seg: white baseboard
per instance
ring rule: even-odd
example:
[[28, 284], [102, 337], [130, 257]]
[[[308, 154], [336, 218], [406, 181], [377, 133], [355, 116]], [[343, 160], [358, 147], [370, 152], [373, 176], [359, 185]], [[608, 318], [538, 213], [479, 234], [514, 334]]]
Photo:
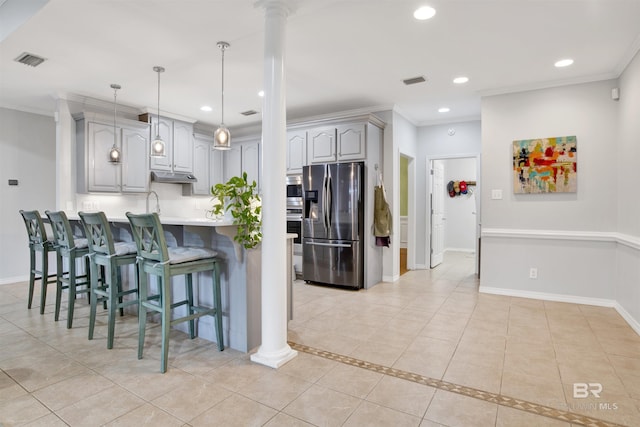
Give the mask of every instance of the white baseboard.
[[448, 248], [444, 249], [444, 252], [456, 252], [471, 253], [475, 253], [475, 249], [463, 248]]
[[418, 270], [423, 270], [430, 269], [424, 264], [415, 264], [415, 269]]
[[0, 278], [0, 285], [11, 284], [21, 282], [26, 282], [30, 279], [28, 275], [25, 276], [10, 277], [4, 278]]
[[588, 297], [584, 297], [569, 295], [546, 293], [542, 292], [526, 291], [492, 287], [480, 286], [478, 291], [482, 293], [509, 296], [559, 302], [563, 302], [595, 306], [610, 307], [614, 308], [618, 303], [614, 300]]
[[392, 283], [398, 281], [400, 277], [399, 273], [398, 275], [388, 276], [383, 275], [382, 277], [382, 281], [384, 282], [388, 282]]
[[614, 306], [616, 310], [624, 319], [639, 336], [640, 334], [640, 322], [632, 317], [617, 301]]

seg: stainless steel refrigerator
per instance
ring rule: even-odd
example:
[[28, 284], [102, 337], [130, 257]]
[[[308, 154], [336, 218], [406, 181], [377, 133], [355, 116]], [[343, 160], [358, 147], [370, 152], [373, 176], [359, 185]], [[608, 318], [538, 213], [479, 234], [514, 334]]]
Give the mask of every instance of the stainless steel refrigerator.
[[354, 288], [358, 289], [363, 287], [363, 270], [364, 174], [364, 162], [321, 164], [303, 167], [302, 184], [304, 202], [302, 234], [303, 240], [303, 277], [304, 281]]

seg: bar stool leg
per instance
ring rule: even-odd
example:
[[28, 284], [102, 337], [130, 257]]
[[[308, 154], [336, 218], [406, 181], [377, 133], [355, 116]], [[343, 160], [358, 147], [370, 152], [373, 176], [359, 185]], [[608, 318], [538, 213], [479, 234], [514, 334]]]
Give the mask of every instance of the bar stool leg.
[[[189, 273], [185, 275], [186, 277], [186, 287], [187, 299], [188, 305], [187, 303], [187, 308], [188, 316], [195, 313], [194, 307], [193, 288], [193, 282], [192, 273]], [[195, 338], [195, 320], [191, 319], [189, 322], [189, 328], [190, 338], [193, 339]]]
[[[58, 253], [56, 253], [56, 294], [55, 311], [54, 320], [57, 321], [59, 320], [59, 315], [62, 295], [63, 281], [62, 283], [63, 276], [62, 278], [63, 270], [63, 260], [62, 256]], [[44, 280], [43, 282], [43, 286], [46, 286]]]
[[162, 337], [161, 372], [165, 373], [167, 369], [168, 354], [169, 348], [169, 343], [171, 324], [170, 326], [171, 316], [171, 300], [170, 277], [168, 274], [164, 277], [159, 277], [159, 287], [162, 291], [161, 298], [161, 304], [162, 310], [161, 314], [162, 330]]
[[[89, 293], [90, 297], [90, 315], [88, 333], [88, 339], [92, 341], [93, 337], [95, 324], [97, 305], [99, 298], [94, 292], [98, 287], [98, 275], [97, 273], [99, 268], [94, 262], [90, 262], [90, 273], [91, 277], [90, 286], [91, 288]], [[103, 274], [103, 278], [105, 277]]]
[[34, 291], [35, 281], [36, 257], [35, 250], [30, 246], [30, 263], [29, 286], [28, 309], [31, 309]]
[[117, 301], [118, 301], [117, 295], [121, 285], [118, 281], [119, 276], [118, 273], [119, 268], [116, 266], [110, 266], [108, 274], [109, 279], [108, 288], [109, 295], [108, 300], [108, 335], [107, 348], [112, 350], [114, 339], [115, 330], [116, 310], [118, 305]]
[[214, 300], [216, 311], [215, 315], [216, 319], [216, 331], [218, 347], [221, 352], [224, 348], [223, 336], [222, 315], [222, 306], [221, 291], [219, 269], [219, 265], [216, 260], [214, 263], [214, 268], [212, 276], [213, 282]]
[[[139, 326], [138, 358], [138, 359], [142, 359], [143, 355], [144, 342], [145, 338], [146, 324], [147, 314], [147, 310], [143, 303], [147, 301], [148, 297], [147, 296], [148, 291], [147, 274], [143, 272], [138, 276], [139, 284], [138, 288], [139, 298], [139, 306], [138, 310]], [[138, 270], [142, 267], [138, 267]]]
[[48, 278], [48, 252], [45, 250], [43, 250], [42, 255], [42, 261], [41, 284], [41, 295], [40, 314], [44, 314], [47, 290]]
[[67, 329], [71, 329], [72, 327], [74, 311], [76, 295], [76, 283], [77, 275], [75, 257], [70, 255], [69, 260], [69, 288], [68, 304], [67, 325]]

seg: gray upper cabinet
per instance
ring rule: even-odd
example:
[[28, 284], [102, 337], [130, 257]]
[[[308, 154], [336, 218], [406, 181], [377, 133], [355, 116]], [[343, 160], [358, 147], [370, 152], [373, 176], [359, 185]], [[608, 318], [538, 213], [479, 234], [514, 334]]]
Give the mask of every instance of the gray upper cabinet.
[[250, 184], [255, 179], [259, 190], [260, 186], [260, 140], [258, 136], [248, 139], [232, 141], [230, 150], [224, 151], [223, 179], [226, 183], [232, 176], [241, 176], [243, 172], [247, 172], [247, 179]]
[[307, 147], [310, 164], [319, 163], [336, 162], [336, 127], [324, 127], [322, 128], [318, 128], [310, 129], [307, 133], [308, 146]]
[[186, 196], [197, 195], [205, 196], [210, 194], [210, 189], [213, 185], [223, 182], [223, 151], [219, 150], [213, 148], [213, 137], [201, 134], [194, 134], [194, 151], [193, 174], [196, 178], [198, 182], [191, 184], [183, 184], [183, 190], [182, 194]]
[[287, 174], [301, 174], [303, 166], [307, 165], [307, 132], [303, 130], [291, 131], [287, 132], [287, 164], [286, 168]]
[[122, 128], [121, 134], [122, 138], [122, 154], [124, 160], [122, 166], [122, 192], [147, 192], [149, 189], [149, 163], [147, 160], [149, 151], [148, 134], [148, 129], [138, 129]]
[[106, 192], [110, 193], [129, 192], [148, 192], [149, 165], [148, 161], [149, 139], [149, 125], [131, 120], [118, 119], [115, 131], [116, 135], [116, 143], [122, 154], [122, 162], [118, 164], [113, 164], [108, 161], [108, 153], [114, 143], [114, 133], [113, 118], [95, 113], [85, 113], [76, 121], [77, 161], [77, 188], [79, 193], [90, 192]]
[[151, 157], [150, 168], [153, 170], [192, 173], [194, 166], [194, 155], [193, 151], [194, 147], [193, 126], [191, 123], [184, 122], [163, 117], [158, 122], [158, 118], [149, 114], [144, 114], [140, 116], [140, 120], [144, 122], [150, 122], [151, 126], [150, 131], [150, 140], [153, 141], [158, 133], [165, 143], [166, 157]]
[[193, 174], [196, 178], [197, 182], [192, 184], [192, 194], [197, 195], [205, 195], [209, 194], [210, 190], [209, 176], [210, 162], [209, 157], [210, 153], [210, 149], [213, 139], [198, 135], [194, 135], [194, 146], [193, 155], [194, 159], [193, 166]]
[[337, 139], [337, 144], [336, 155], [338, 161], [357, 160], [362, 160], [366, 158], [366, 126], [363, 122], [358, 124], [340, 125], [336, 127]]
[[193, 125], [188, 123], [174, 121], [173, 126], [173, 172], [184, 172], [189, 173], [193, 172], [194, 154]]
[[366, 159], [366, 123], [356, 123], [354, 124], [346, 124], [329, 127], [313, 128], [307, 131], [307, 147], [308, 159], [310, 164], [358, 160], [362, 160]]

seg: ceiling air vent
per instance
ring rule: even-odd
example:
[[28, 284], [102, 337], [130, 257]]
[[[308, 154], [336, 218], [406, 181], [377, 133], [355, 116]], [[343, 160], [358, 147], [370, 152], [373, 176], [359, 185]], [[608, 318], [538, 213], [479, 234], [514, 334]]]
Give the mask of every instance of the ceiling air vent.
[[15, 61], [33, 67], [35, 67], [39, 65], [45, 61], [45, 58], [40, 57], [36, 55], [24, 52], [15, 59]]
[[239, 113], [245, 116], [249, 116], [254, 115], [258, 113], [256, 110], [249, 110]]
[[417, 76], [419, 77], [407, 78], [409, 79], [404, 79], [403, 82], [406, 85], [411, 85], [424, 82], [427, 80], [422, 76]]

